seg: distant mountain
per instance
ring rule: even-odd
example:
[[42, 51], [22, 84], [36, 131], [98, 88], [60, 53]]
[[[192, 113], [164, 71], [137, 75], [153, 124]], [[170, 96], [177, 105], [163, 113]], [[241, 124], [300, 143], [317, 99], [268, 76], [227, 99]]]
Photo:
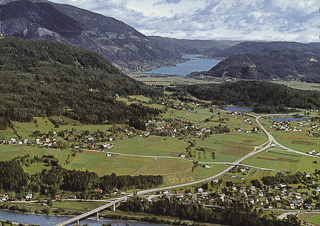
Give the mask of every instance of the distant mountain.
[[264, 51], [259, 53], [239, 55], [232, 56], [224, 60], [207, 72], [195, 72], [188, 76], [194, 77], [203, 76], [208, 76], [230, 78], [248, 79], [253, 80], [282, 80], [293, 81], [291, 80], [310, 82], [320, 82], [320, 49], [298, 49], [294, 50], [290, 50]]
[[236, 45], [242, 42], [240, 41], [218, 40], [192, 40], [180, 39], [168, 38], [156, 36], [148, 36], [148, 38], [163, 48], [174, 52], [181, 55], [190, 54], [194, 54], [211, 55], [214, 53], [220, 52], [228, 48]]
[[5, 0], [0, 3], [0, 33], [9, 36], [14, 36], [28, 39], [52, 41], [74, 45], [81, 48], [91, 50], [99, 53], [118, 66], [122, 69], [139, 70], [179, 61], [181, 58], [177, 55], [156, 45], [145, 36], [126, 24], [113, 18], [100, 15], [92, 12], [68, 5], [54, 3], [42, 0]]
[[123, 96], [138, 94], [153, 97], [160, 97], [161, 93], [129, 77], [116, 68], [99, 54], [69, 45], [43, 41], [27, 40], [13, 37], [0, 38], [0, 129], [4, 129], [10, 125], [10, 121], [30, 122], [35, 117], [65, 116], [79, 121], [86, 124], [128, 123], [135, 126], [141, 119], [144, 125], [144, 120], [151, 115], [158, 114], [158, 110], [138, 105], [128, 105], [116, 99], [117, 94]]
[[250, 41], [248, 42], [242, 42], [239, 44], [223, 49], [220, 51], [212, 52], [209, 56], [214, 58], [217, 57], [228, 57], [239, 54], [254, 54], [259, 53], [263, 51], [280, 50], [306, 49], [311, 49], [320, 48], [320, 43], [312, 43], [306, 44], [294, 42], [258, 42]]

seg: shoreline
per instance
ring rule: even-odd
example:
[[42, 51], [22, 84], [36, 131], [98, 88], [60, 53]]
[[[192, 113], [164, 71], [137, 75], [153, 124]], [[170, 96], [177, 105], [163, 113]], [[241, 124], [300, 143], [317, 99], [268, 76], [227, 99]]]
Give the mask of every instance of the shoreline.
[[[195, 222], [187, 220], [181, 220], [178, 218], [170, 217], [166, 216], [148, 215], [147, 214], [143, 215], [136, 215], [136, 213], [128, 212], [129, 213], [124, 212], [118, 213], [110, 212], [112, 213], [101, 213], [100, 216], [99, 220], [111, 220], [129, 222], [134, 222], [138, 223], [139, 222], [151, 224], [153, 223], [157, 224], [166, 225], [179, 225], [182, 223], [188, 225], [193, 225], [194, 223], [205, 226], [213, 226], [218, 224], [203, 223], [201, 222]], [[13, 211], [9, 209], [1, 209], [1, 210], [20, 214], [29, 215], [43, 216], [52, 217], [69, 217], [71, 218], [78, 215], [76, 215], [50, 214], [38, 214], [34, 212]], [[25, 224], [11, 221], [9, 220], [13, 225], [17, 225], [21, 224], [25, 226], [29, 226], [29, 224]], [[97, 217], [89, 217], [85, 219], [87, 219], [92, 221], [99, 222], [96, 218]], [[4, 219], [6, 220], [0, 220], [1, 221], [5, 222], [9, 219]], [[80, 211], [83, 212], [85, 211]]]

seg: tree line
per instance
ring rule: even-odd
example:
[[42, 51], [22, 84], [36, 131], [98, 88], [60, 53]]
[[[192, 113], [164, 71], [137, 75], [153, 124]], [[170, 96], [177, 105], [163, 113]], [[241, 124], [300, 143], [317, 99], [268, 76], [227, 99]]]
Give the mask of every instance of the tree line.
[[[115, 189], [145, 189], [157, 186], [163, 184], [163, 176], [153, 176], [147, 175], [131, 176], [127, 175], [119, 176], [115, 174], [107, 175], [100, 177], [96, 173], [87, 171], [69, 170], [65, 169], [58, 165], [56, 165], [55, 158], [47, 157], [44, 158], [36, 157], [30, 161], [25, 157], [22, 158], [18, 157], [9, 161], [0, 161], [0, 190], [7, 191], [13, 191], [18, 193], [31, 191], [37, 193], [54, 196], [60, 192], [58, 191], [67, 191], [89, 193], [93, 190], [99, 188], [103, 190], [103, 193], [110, 193]], [[52, 163], [53, 160], [55, 165], [48, 169], [44, 169], [39, 173], [32, 175], [24, 172], [22, 165], [25, 164], [30, 164], [31, 161], [34, 162], [43, 162]]]
[[121, 204], [119, 208], [125, 211], [144, 212], [159, 215], [178, 217], [181, 219], [202, 222], [218, 224], [246, 226], [252, 225], [259, 226], [271, 226], [275, 225], [280, 226], [291, 225], [293, 226], [301, 224], [299, 219], [294, 216], [287, 219], [281, 220], [275, 217], [273, 218], [267, 215], [264, 215], [262, 210], [258, 210], [251, 207], [235, 201], [225, 208], [205, 208], [202, 204], [192, 203], [183, 203], [175, 198], [167, 198], [153, 202], [148, 202], [147, 200], [140, 197], [134, 197], [127, 200], [127, 202]]
[[186, 86], [180, 89], [200, 99], [211, 100], [212, 104], [221, 106], [231, 104], [241, 106], [253, 107], [255, 112], [273, 113], [294, 111], [294, 108], [313, 109], [320, 109], [320, 96], [318, 91], [300, 90], [291, 88], [287, 86], [269, 82], [257, 81], [239, 81], [232, 83], [210, 84], [203, 84]]

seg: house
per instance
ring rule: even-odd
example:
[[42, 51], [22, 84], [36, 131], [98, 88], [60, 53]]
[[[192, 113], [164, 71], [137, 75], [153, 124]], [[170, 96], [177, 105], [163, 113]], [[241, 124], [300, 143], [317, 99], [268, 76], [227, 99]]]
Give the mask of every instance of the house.
[[212, 206], [214, 205], [214, 199], [210, 199], [209, 201], [209, 205]]
[[71, 195], [70, 198], [72, 199], [76, 199], [76, 195]]
[[239, 172], [243, 173], [247, 170], [243, 168], [239, 170], [241, 171]]
[[107, 157], [111, 157], [113, 155], [111, 153], [107, 153]]
[[201, 193], [203, 192], [203, 188], [198, 188], [198, 192]]
[[210, 165], [207, 164], [203, 167], [206, 168], [210, 168]]
[[283, 203], [277, 202], [277, 208], [281, 208], [282, 204]]
[[[213, 181], [212, 179], [212, 183], [218, 183], [220, 181], [218, 179], [214, 179]], [[319, 189], [320, 189], [320, 188], [319, 187]]]
[[279, 195], [276, 195], [274, 199], [277, 201], [281, 201], [279, 200], [281, 199]]
[[285, 188], [286, 186], [286, 184], [280, 184], [281, 189], [282, 188]]
[[27, 200], [32, 199], [32, 194], [26, 194], [28, 195], [24, 198]]
[[91, 135], [89, 138], [88, 136], [88, 141], [93, 141], [94, 139]]

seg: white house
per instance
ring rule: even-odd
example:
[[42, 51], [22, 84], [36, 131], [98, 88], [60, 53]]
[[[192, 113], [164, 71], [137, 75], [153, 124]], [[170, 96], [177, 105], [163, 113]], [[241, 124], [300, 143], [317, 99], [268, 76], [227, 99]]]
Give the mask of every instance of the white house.
[[28, 199], [32, 199], [32, 194], [27, 194], [27, 196], [25, 197], [28, 201]]

